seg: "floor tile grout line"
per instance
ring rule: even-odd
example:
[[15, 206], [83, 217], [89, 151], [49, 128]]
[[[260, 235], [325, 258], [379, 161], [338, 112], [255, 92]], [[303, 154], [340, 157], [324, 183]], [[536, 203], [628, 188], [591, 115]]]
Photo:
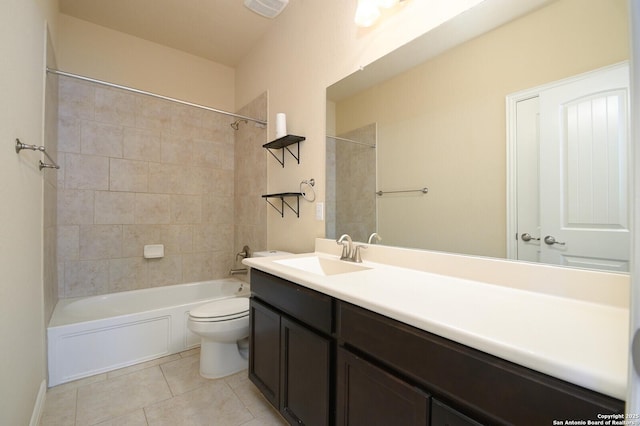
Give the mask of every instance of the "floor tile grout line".
[[73, 423], [75, 426], [77, 422], [78, 412], [78, 397], [79, 395], [78, 388], [75, 388], [74, 391], [75, 395], [74, 402], [74, 410]]

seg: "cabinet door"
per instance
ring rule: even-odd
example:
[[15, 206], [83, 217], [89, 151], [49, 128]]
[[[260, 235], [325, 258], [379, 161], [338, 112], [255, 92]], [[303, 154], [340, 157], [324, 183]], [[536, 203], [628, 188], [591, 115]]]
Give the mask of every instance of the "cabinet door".
[[437, 400], [433, 399], [432, 408], [432, 417], [431, 426], [482, 426], [481, 424]]
[[339, 348], [337, 359], [337, 394], [336, 399], [337, 425], [362, 426], [380, 425], [427, 426], [429, 419], [429, 398], [427, 394], [360, 358], [343, 348]]
[[292, 424], [300, 424], [308, 426], [325, 425], [330, 424], [330, 392], [331, 380], [330, 373], [331, 341], [299, 324], [284, 317], [281, 320], [281, 338], [282, 352], [281, 367], [283, 374], [283, 383], [281, 395], [281, 413]]
[[280, 315], [265, 305], [252, 298], [250, 304], [250, 340], [249, 363], [249, 378], [254, 383], [267, 399], [275, 408], [279, 410], [280, 384]]

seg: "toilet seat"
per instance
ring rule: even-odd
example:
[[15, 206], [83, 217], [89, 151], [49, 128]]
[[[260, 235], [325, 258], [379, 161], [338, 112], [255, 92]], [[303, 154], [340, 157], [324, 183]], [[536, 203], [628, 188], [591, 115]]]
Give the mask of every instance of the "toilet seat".
[[233, 298], [218, 300], [200, 306], [190, 311], [189, 316], [191, 320], [205, 322], [222, 322], [245, 317], [249, 315], [249, 299], [244, 297], [236, 297], [238, 298]]

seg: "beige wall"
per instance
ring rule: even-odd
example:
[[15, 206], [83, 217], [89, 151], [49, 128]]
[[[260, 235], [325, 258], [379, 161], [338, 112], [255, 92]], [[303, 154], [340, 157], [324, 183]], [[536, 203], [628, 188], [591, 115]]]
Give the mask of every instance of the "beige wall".
[[43, 175], [49, 171], [39, 172], [37, 165], [40, 155], [34, 152], [23, 152], [17, 155], [13, 149], [14, 140], [19, 137], [24, 143], [43, 145], [44, 123], [43, 105], [44, 93], [46, 46], [45, 22], [49, 21], [54, 31], [57, 6], [56, 1], [11, 0], [3, 2], [0, 17], [0, 48], [3, 64], [0, 68], [0, 138], [4, 147], [0, 152], [0, 197], [3, 206], [0, 212], [0, 337], [2, 341], [2, 358], [0, 365], [0, 425], [25, 425], [29, 423], [40, 388], [45, 378], [45, 341], [43, 311]]
[[[58, 63], [61, 70], [72, 73], [138, 89], [227, 111], [235, 111], [234, 92], [234, 70], [229, 67], [189, 54], [68, 16], [60, 14], [60, 26]], [[239, 105], [247, 104], [252, 98]]]
[[[276, 112], [286, 112], [289, 133], [305, 136], [307, 140], [301, 143], [301, 165], [290, 162], [283, 169], [274, 158], [267, 158], [269, 192], [298, 191], [300, 180], [316, 178], [317, 201], [325, 201], [325, 88], [372, 61], [429, 30], [478, 2], [461, 0], [409, 1], [385, 15], [386, 19], [370, 29], [358, 29], [353, 22], [356, 1], [326, 0], [322, 1], [291, 2], [278, 18], [278, 25], [269, 32], [236, 69], [236, 104], [244, 104], [265, 90], [269, 91], [269, 122], [274, 124]], [[313, 250], [315, 237], [324, 236], [324, 221], [315, 220], [315, 205], [302, 200], [300, 218], [288, 213], [282, 219], [277, 212], [268, 210], [268, 248], [300, 252]], [[269, 124], [269, 139], [275, 138], [275, 127]]]
[[379, 231], [388, 244], [499, 257], [506, 256], [506, 152], [505, 95], [624, 60], [628, 58], [628, 42], [626, 0], [561, 0], [451, 50], [395, 78], [343, 101], [337, 105], [337, 132], [341, 133], [371, 122], [378, 123], [378, 184], [382, 189], [430, 187], [428, 196], [378, 199]]

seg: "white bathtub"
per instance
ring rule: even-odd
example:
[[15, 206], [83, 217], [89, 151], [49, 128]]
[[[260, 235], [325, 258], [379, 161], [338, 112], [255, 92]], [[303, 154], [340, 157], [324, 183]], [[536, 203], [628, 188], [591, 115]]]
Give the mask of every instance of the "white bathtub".
[[249, 284], [235, 279], [217, 280], [138, 290], [89, 297], [62, 299], [57, 303], [47, 330], [48, 352], [49, 387], [70, 381], [146, 361], [182, 351], [199, 345], [199, 338], [187, 329], [188, 312], [195, 307], [211, 300], [234, 297], [249, 297]]

